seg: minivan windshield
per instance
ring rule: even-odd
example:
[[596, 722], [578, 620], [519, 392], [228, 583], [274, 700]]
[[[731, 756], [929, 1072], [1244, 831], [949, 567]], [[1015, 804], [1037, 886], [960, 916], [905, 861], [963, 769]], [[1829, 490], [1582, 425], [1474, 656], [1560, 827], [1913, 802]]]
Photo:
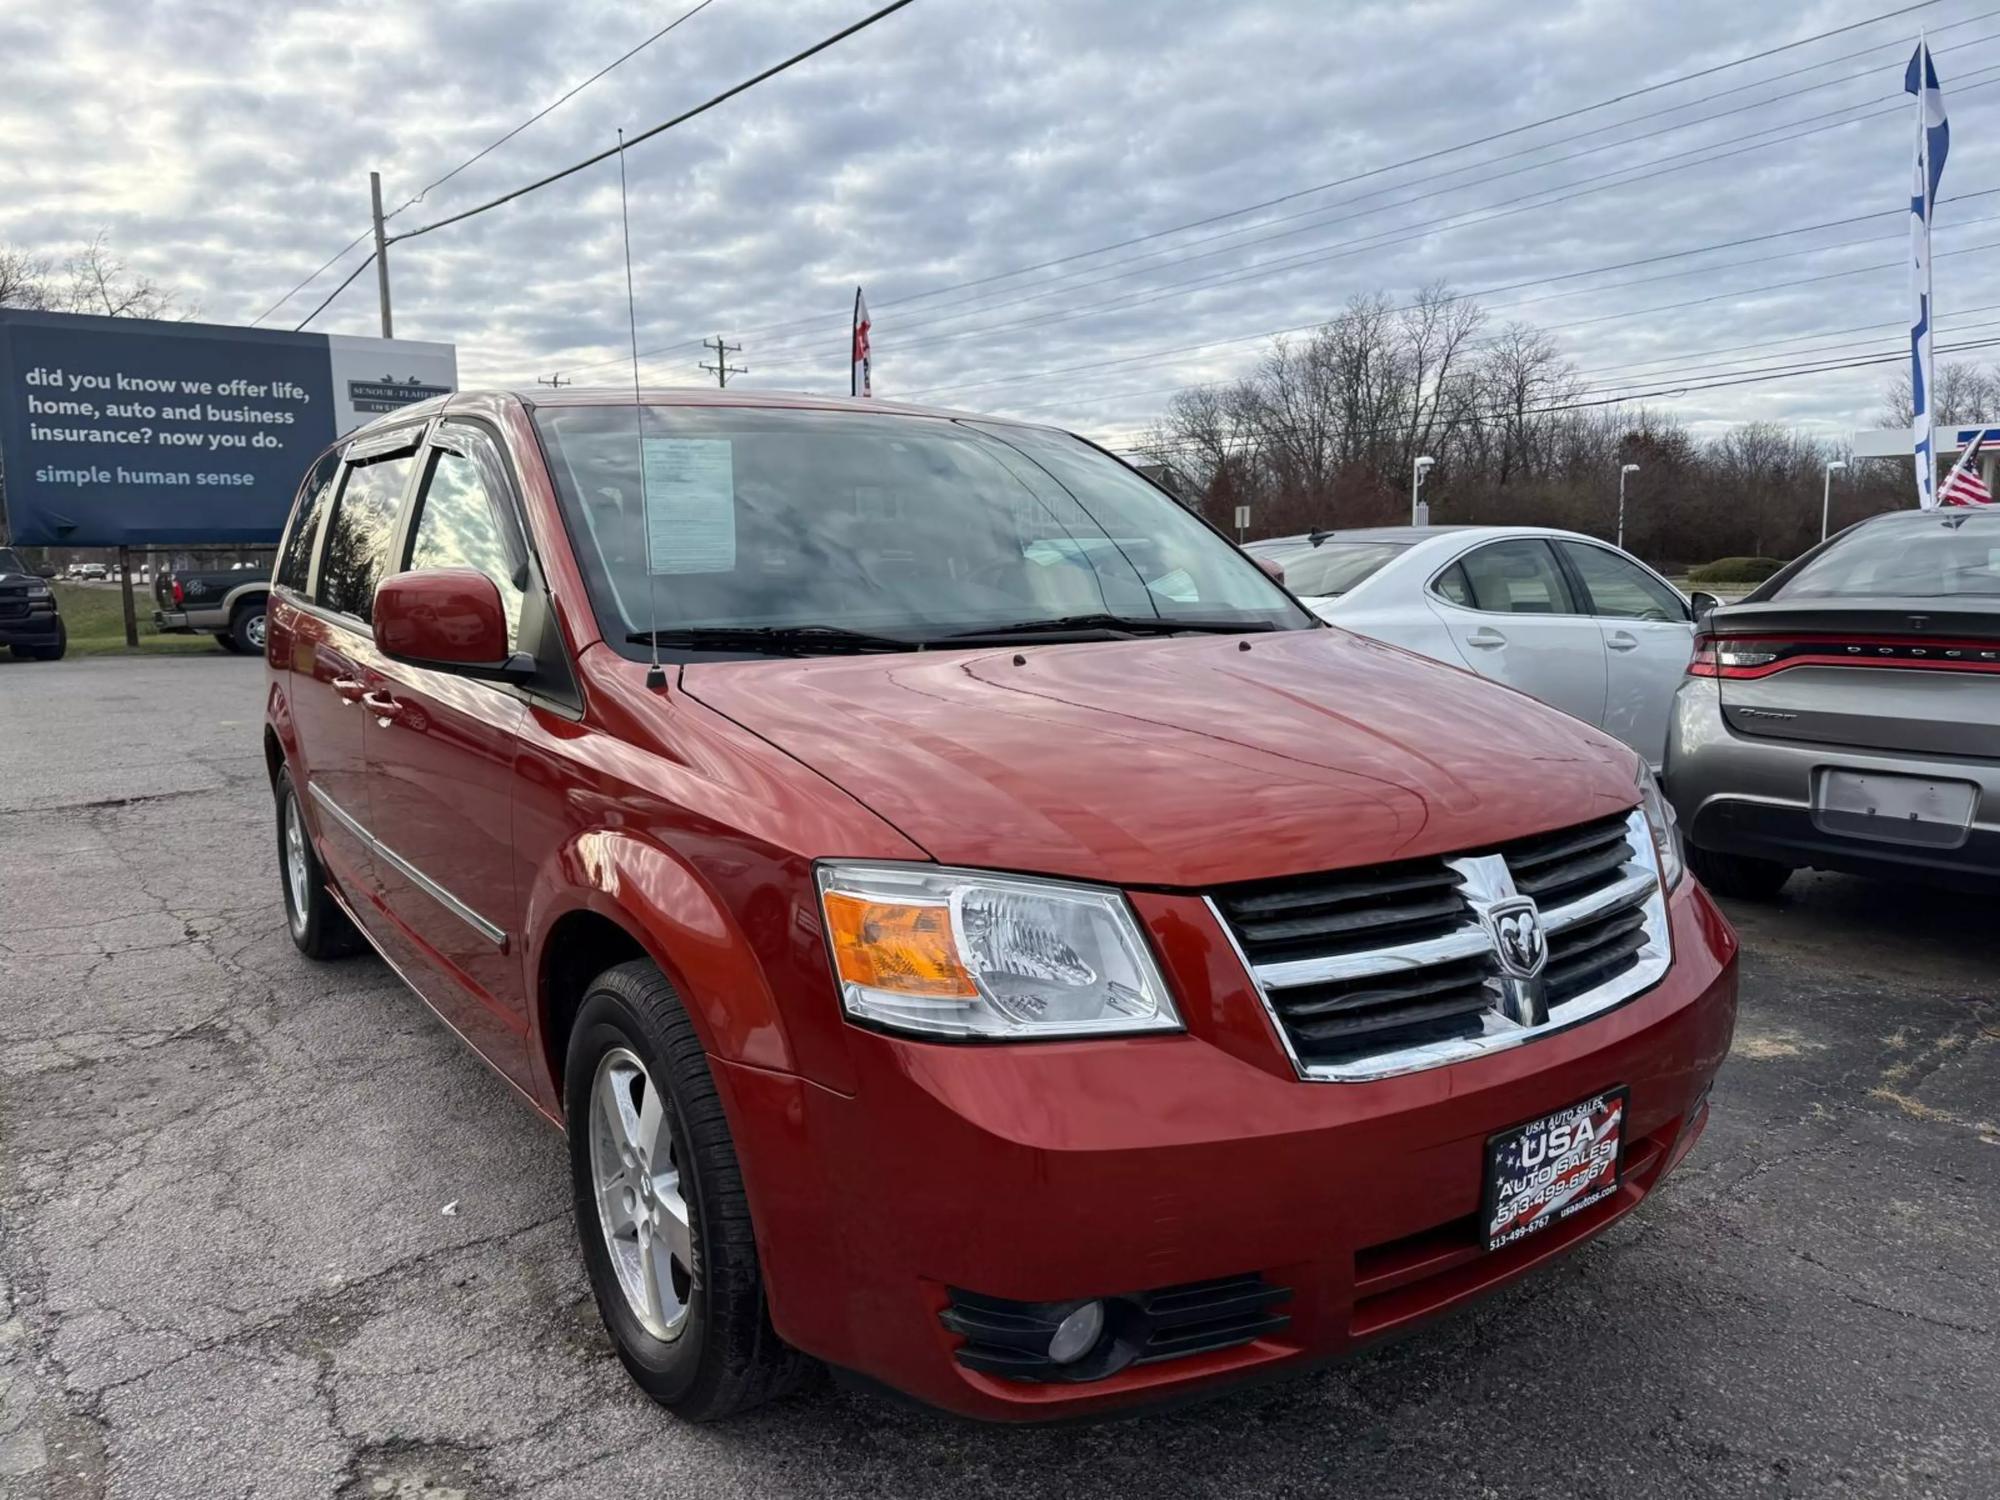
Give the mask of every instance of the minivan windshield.
[[1958, 596], [2000, 597], [2000, 514], [1939, 512], [1923, 520], [1884, 522], [1862, 526], [1844, 535], [1772, 592], [1773, 600], [1871, 596], [1939, 598]]
[[982, 639], [1100, 639], [1142, 634], [1306, 628], [1316, 623], [1248, 559], [1149, 483], [1083, 442], [1051, 430], [942, 418], [748, 407], [645, 406], [641, 430], [631, 405], [542, 406], [534, 414], [604, 637], [635, 658], [653, 643], [690, 650], [812, 652], [978, 643]]

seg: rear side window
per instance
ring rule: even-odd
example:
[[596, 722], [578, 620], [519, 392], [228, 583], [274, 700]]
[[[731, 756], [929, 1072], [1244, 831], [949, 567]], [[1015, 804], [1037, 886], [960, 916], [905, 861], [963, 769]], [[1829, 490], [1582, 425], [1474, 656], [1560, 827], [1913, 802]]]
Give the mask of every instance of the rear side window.
[[1602, 548], [1579, 543], [1562, 542], [1558, 544], [1578, 573], [1590, 598], [1593, 616], [1660, 622], [1687, 621], [1689, 611], [1676, 594], [1667, 586], [1628, 559]]
[[1475, 609], [1488, 612], [1538, 614], [1569, 614], [1578, 612], [1550, 546], [1540, 539], [1518, 539], [1485, 545], [1466, 555], [1459, 564], [1470, 587]]
[[303, 595], [307, 589], [313, 548], [341, 466], [339, 452], [325, 455], [309, 473], [301, 489], [290, 526], [282, 545], [273, 581], [276, 586], [290, 589]]
[[318, 601], [325, 608], [368, 622], [372, 620], [373, 590], [388, 570], [400, 506], [416, 458], [413, 452], [352, 465], [337, 500], [322, 551]]
[[1474, 603], [1471, 588], [1464, 569], [1460, 564], [1455, 563], [1438, 576], [1435, 586], [1437, 593], [1449, 602], [1464, 608], [1474, 608]]
[[409, 566], [412, 570], [457, 567], [473, 568], [489, 577], [498, 587], [508, 623], [510, 640], [516, 640], [523, 597], [500, 516], [500, 498], [491, 493], [477, 461], [460, 453], [436, 449], [416, 513]]

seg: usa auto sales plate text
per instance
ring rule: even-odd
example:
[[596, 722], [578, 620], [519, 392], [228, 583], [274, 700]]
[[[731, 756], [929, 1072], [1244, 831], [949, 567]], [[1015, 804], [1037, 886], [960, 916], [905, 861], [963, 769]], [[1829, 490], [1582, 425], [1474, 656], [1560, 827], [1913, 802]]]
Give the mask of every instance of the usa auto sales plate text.
[[1490, 1138], [1487, 1144], [1483, 1219], [1488, 1250], [1499, 1249], [1585, 1209], [1616, 1192], [1619, 1185], [1628, 1090], [1620, 1087]]

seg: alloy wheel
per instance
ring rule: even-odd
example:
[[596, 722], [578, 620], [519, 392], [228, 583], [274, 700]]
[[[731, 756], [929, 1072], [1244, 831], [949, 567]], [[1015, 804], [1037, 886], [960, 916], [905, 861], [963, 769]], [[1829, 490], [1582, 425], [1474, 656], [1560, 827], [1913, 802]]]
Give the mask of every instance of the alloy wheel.
[[629, 1309], [650, 1335], [663, 1341], [677, 1337], [685, 1323], [694, 1289], [690, 1207], [684, 1195], [679, 1152], [665, 1098], [638, 1057], [626, 1048], [614, 1048], [599, 1061], [593, 1085], [590, 1112], [590, 1154], [594, 1191], [605, 1244]]
[[289, 919], [295, 931], [303, 931], [309, 908], [310, 878], [306, 844], [297, 799], [288, 793], [285, 798], [283, 822], [285, 876], [290, 903]]

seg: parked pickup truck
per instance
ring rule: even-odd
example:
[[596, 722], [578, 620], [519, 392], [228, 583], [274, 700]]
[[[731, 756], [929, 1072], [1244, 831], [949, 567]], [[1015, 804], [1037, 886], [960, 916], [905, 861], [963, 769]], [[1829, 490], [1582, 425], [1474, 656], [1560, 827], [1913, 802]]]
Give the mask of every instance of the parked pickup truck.
[[265, 644], [265, 620], [269, 586], [269, 569], [257, 568], [198, 572], [162, 572], [155, 581], [156, 605], [152, 621], [158, 630], [168, 633], [210, 633], [227, 650], [243, 654], [263, 655]]
[[60, 659], [66, 650], [66, 632], [53, 591], [46, 579], [33, 570], [10, 548], [0, 548], [0, 645], [8, 645], [16, 658], [49, 661]]

